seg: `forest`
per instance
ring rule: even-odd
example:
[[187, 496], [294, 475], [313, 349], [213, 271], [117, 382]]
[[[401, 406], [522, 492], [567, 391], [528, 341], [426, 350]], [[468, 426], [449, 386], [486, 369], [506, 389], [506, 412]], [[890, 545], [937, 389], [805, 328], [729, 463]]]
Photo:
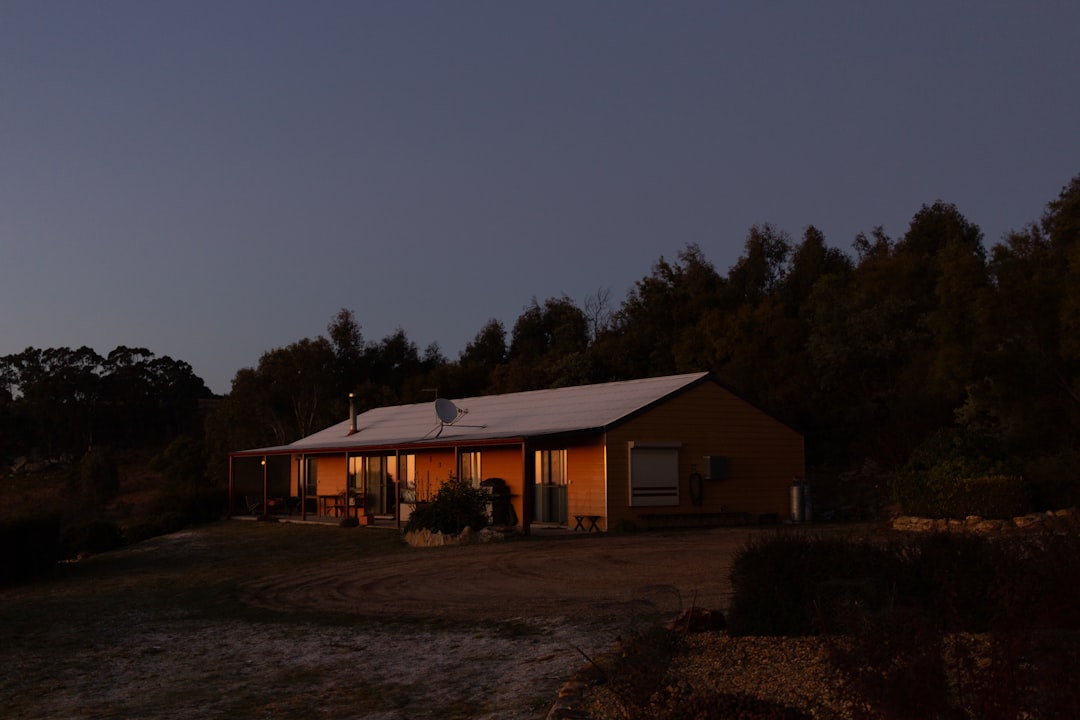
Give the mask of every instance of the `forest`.
[[804, 432], [810, 477], [839, 479], [857, 497], [861, 486], [883, 488], [898, 474], [944, 467], [961, 474], [994, 474], [1025, 479], [1033, 507], [1067, 507], [1080, 501], [1080, 175], [1046, 205], [1040, 218], [989, 246], [980, 229], [951, 204], [940, 201], [919, 208], [902, 237], [888, 237], [881, 228], [856, 236], [849, 251], [831, 246], [812, 225], [797, 239], [768, 224], [750, 227], [741, 256], [725, 273], [716, 270], [699, 245], [686, 245], [674, 260], [661, 257], [619, 302], [603, 287], [579, 303], [566, 296], [531, 301], [509, 329], [493, 318], [481, 328], [455, 361], [445, 357], [436, 344], [420, 350], [403, 328], [380, 340], [366, 340], [355, 311], [343, 307], [320, 334], [265, 352], [255, 365], [238, 370], [226, 397], [214, 398], [188, 364], [138, 348], [118, 347], [103, 358], [88, 348], [34, 349], [0, 358], [0, 467], [20, 458], [79, 457], [91, 447], [163, 449], [180, 436], [206, 462], [199, 481], [211, 486], [224, 482], [227, 451], [286, 443], [344, 419], [350, 391], [367, 407], [432, 400], [432, 389], [454, 398], [707, 370], [751, 400]]

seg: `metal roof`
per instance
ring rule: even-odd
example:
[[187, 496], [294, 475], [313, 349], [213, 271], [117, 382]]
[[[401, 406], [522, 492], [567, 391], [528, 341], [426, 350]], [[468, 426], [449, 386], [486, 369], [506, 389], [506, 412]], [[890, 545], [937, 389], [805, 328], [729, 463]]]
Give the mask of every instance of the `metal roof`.
[[695, 373], [644, 379], [488, 396], [453, 399], [453, 403], [461, 412], [453, 423], [441, 423], [435, 411], [435, 402], [377, 408], [357, 415], [357, 432], [349, 435], [349, 419], [287, 445], [248, 451], [243, 454], [320, 451], [325, 450], [360, 450], [366, 447], [375, 447], [476, 442], [515, 438], [532, 438], [548, 435], [603, 430], [661, 400], [702, 380], [709, 373]]

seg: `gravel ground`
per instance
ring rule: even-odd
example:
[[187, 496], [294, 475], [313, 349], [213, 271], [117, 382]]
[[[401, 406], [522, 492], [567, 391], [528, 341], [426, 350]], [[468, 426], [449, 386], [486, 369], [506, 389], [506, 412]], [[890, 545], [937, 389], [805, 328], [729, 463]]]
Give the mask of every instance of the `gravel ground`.
[[[624, 682], [591, 683], [585, 670], [580, 677], [579, 699], [573, 704], [578, 716], [599, 720], [621, 720], [650, 717], [695, 717], [694, 711], [707, 718], [728, 716], [719, 713], [724, 706], [716, 697], [721, 694], [743, 696], [740, 709], [756, 708], [755, 718], [797, 718], [834, 719], [851, 717], [850, 709], [841, 696], [835, 677], [830, 670], [826, 644], [817, 638], [733, 638], [722, 632], [704, 632], [685, 636], [667, 667], [657, 689], [647, 700], [633, 697]], [[569, 712], [565, 717], [576, 717]]]

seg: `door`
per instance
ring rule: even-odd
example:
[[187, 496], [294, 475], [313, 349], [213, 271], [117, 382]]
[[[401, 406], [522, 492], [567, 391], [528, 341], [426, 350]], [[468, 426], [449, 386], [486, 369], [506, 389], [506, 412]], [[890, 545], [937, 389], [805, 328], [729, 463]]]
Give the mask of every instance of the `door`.
[[535, 453], [535, 490], [532, 521], [537, 522], [567, 524], [567, 491], [566, 450], [542, 450]]
[[380, 515], [393, 514], [396, 503], [396, 488], [391, 470], [392, 457], [376, 456], [350, 456], [348, 466], [348, 478], [350, 491], [358, 497], [362, 498], [366, 513]]

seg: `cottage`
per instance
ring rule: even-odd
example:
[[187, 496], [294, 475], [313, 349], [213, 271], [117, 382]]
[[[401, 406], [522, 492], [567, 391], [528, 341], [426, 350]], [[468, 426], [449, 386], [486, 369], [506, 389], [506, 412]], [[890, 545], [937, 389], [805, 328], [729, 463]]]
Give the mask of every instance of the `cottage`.
[[430, 402], [373, 409], [290, 444], [230, 453], [230, 507], [321, 515], [356, 515], [402, 524], [417, 502], [426, 502], [451, 474], [493, 489], [493, 522], [529, 530], [533, 524], [555, 524], [580, 530], [712, 524], [738, 518], [785, 517], [792, 481], [804, 475], [804, 445], [801, 433], [747, 401], [706, 372], [564, 388]]

